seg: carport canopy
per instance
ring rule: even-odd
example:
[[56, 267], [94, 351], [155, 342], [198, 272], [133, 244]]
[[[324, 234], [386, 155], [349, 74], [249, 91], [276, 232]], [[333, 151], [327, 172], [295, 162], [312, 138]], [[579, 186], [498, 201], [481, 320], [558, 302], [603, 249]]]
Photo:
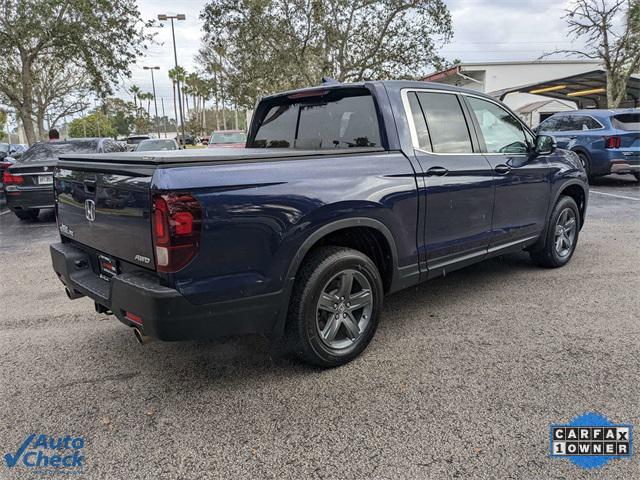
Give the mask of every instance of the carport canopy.
[[[511, 93], [530, 93], [563, 100], [576, 102], [579, 109], [586, 108], [607, 108], [606, 88], [607, 84], [605, 70], [599, 69], [562, 78], [499, 90], [489, 94], [501, 100]], [[620, 108], [640, 106], [640, 78], [632, 77], [628, 80], [626, 99], [621, 103]]]

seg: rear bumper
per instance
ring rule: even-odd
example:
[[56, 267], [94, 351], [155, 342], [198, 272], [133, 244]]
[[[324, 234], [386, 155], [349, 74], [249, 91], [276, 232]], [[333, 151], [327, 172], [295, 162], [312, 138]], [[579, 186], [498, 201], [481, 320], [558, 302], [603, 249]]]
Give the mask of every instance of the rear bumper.
[[630, 173], [640, 173], [640, 160], [614, 160], [611, 164], [611, 173], [623, 174]]
[[[70, 292], [72, 297], [87, 296], [108, 309], [125, 325], [141, 329], [145, 335], [166, 341], [223, 337], [233, 335], [256, 334], [272, 337], [278, 317], [281, 295], [275, 294], [212, 304], [194, 305], [177, 290], [160, 285], [158, 278], [149, 272], [141, 271], [125, 273], [115, 276], [108, 283], [92, 270], [90, 254], [69, 243], [57, 243], [50, 246], [53, 268], [62, 282]], [[132, 313], [141, 318], [141, 324], [127, 318], [126, 312]]]
[[5, 186], [5, 193], [8, 207], [12, 210], [44, 208], [54, 208], [54, 198], [53, 187], [46, 186], [48, 187], [14, 187], [9, 190]]

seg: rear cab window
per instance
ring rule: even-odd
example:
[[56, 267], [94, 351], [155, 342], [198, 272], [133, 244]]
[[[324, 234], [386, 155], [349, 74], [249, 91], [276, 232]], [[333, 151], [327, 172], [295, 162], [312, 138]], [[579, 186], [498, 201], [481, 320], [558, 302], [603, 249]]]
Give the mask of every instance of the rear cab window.
[[267, 100], [265, 107], [257, 112], [257, 128], [253, 137], [247, 141], [247, 148], [284, 148], [314, 150], [381, 147], [380, 128], [374, 100], [370, 92], [364, 88], [315, 90], [302, 92]]

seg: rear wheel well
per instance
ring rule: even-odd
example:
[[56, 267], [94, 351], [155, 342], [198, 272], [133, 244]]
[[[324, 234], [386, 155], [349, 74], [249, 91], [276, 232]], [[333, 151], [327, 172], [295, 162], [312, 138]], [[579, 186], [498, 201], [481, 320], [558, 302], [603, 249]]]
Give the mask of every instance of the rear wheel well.
[[302, 262], [303, 263], [311, 252], [319, 247], [326, 246], [336, 246], [352, 248], [361, 252], [368, 256], [375, 264], [381, 276], [385, 293], [387, 293], [390, 289], [393, 277], [393, 258], [391, 248], [383, 233], [371, 227], [347, 227], [329, 233], [317, 241], [313, 246], [306, 254]]
[[560, 195], [570, 196], [576, 203], [580, 212], [580, 226], [584, 225], [585, 201], [585, 191], [578, 185], [574, 184], [568, 186], [561, 191]]

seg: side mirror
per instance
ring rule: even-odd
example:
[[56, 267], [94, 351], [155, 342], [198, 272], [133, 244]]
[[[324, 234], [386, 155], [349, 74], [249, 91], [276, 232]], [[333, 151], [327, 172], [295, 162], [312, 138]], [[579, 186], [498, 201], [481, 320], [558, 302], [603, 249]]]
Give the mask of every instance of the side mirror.
[[547, 155], [552, 153], [557, 149], [557, 144], [555, 138], [551, 136], [547, 135], [538, 135], [536, 138], [536, 142], [535, 153], [542, 155]]

